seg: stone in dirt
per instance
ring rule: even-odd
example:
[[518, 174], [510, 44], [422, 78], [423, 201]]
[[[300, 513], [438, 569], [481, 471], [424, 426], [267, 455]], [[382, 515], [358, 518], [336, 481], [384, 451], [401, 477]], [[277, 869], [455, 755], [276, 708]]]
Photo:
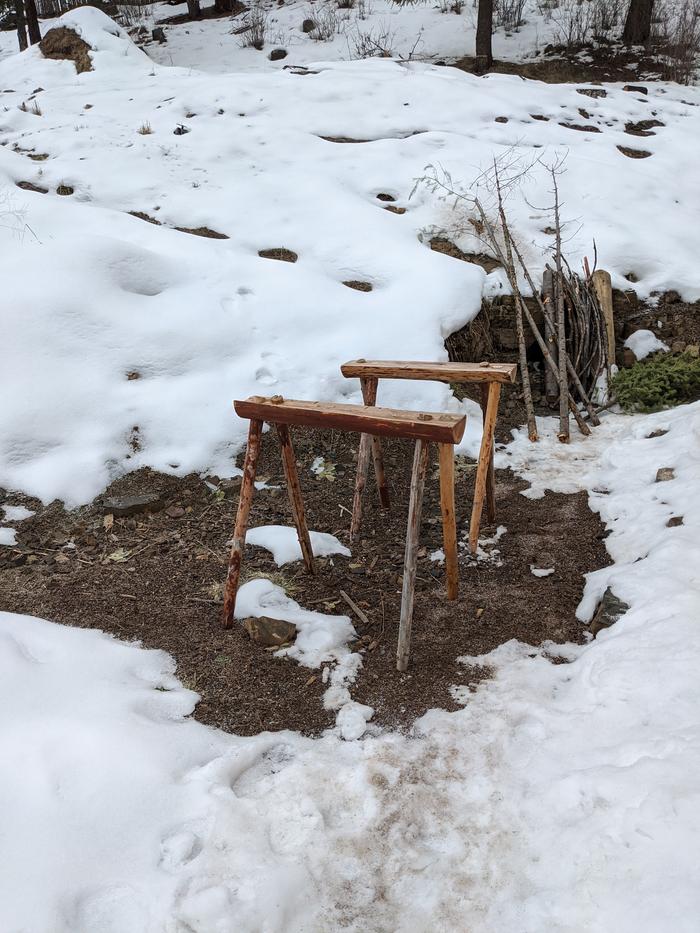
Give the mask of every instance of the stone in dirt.
[[92, 64], [89, 54], [91, 47], [72, 29], [63, 26], [53, 28], [49, 30], [39, 44], [40, 49], [45, 58], [60, 60], [69, 60], [73, 62], [78, 73], [92, 71]]
[[589, 627], [591, 634], [595, 637], [603, 629], [612, 626], [630, 608], [629, 605], [615, 595], [609, 586], [605, 592], [599, 604]]
[[253, 642], [262, 647], [272, 647], [277, 648], [294, 641], [297, 632], [296, 625], [287, 621], [263, 616], [246, 618], [243, 622], [243, 626]]
[[102, 506], [103, 514], [112, 514], [116, 517], [125, 517], [147, 511], [154, 512], [163, 509], [164, 505], [162, 497], [157, 493], [147, 493], [147, 494], [127, 496], [109, 497], [103, 499]]

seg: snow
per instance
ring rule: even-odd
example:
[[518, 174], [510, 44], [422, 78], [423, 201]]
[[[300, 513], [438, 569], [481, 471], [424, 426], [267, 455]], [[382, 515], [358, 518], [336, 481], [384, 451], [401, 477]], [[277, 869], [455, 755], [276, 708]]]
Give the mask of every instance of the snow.
[[[216, 74], [154, 64], [106, 17], [86, 7], [62, 17], [93, 45], [94, 71], [78, 75], [70, 62], [45, 61], [37, 48], [0, 60], [4, 110], [0, 127], [0, 188], [10, 214], [0, 222], [0, 271], [6, 304], [0, 391], [14, 403], [0, 409], [0, 485], [73, 506], [88, 502], [114, 478], [144, 465], [182, 475], [195, 470], [229, 477], [247, 428], [231, 411], [231, 399], [256, 393], [359, 402], [359, 384], [341, 377], [339, 365], [349, 358], [446, 359], [443, 339], [477, 313], [483, 289], [503, 291], [500, 277], [430, 250], [428, 241], [436, 231], [447, 234], [466, 250], [480, 249], [464, 217], [423, 186], [409, 195], [429, 164], [443, 168], [465, 186], [495, 157], [516, 151], [526, 161], [569, 153], [560, 183], [565, 217], [580, 219], [566, 246], [574, 268], [596, 241], [601, 264], [612, 271], [614, 285], [630, 286], [624, 275], [634, 272], [639, 296], [673, 287], [687, 300], [700, 296], [692, 237], [700, 191], [692, 144], [700, 128], [700, 90], [655, 83], [644, 98], [608, 84], [606, 98], [583, 98], [572, 85], [545, 85], [502, 74], [479, 78], [448, 68], [386, 60], [316, 62], [314, 73]], [[550, 182], [544, 168], [535, 164], [525, 184], [508, 199], [511, 219], [536, 273], [547, 257], [549, 216], [529, 205], [548, 203]], [[380, 386], [380, 401], [398, 407], [440, 410], [459, 406], [445, 385], [388, 381]], [[643, 141], [652, 158], [629, 160], [616, 147], [631, 143], [624, 124], [648, 118], [652, 110], [665, 125]], [[294, 264], [258, 258], [258, 250], [279, 246], [294, 250], [300, 258]], [[599, 133], [579, 133], [560, 124], [579, 121], [582, 101]], [[476, 453], [480, 421], [472, 416], [461, 450]], [[174, 229], [206, 227], [230, 237], [226, 240], [194, 236]], [[390, 214], [376, 196], [387, 191], [407, 213]], [[354, 278], [369, 282], [373, 292], [358, 292], [341, 284]], [[21, 180], [49, 189], [47, 195], [15, 188]], [[354, 146], [331, 142], [323, 137], [370, 140]], [[158, 227], [128, 214], [142, 211], [161, 222]], [[75, 188], [71, 197], [55, 194], [60, 184]], [[41, 116], [30, 112], [37, 87]], [[79, 358], [81, 380], [70, 377]], [[26, 149], [49, 158], [29, 160]], [[179, 123], [191, 132], [174, 136]]]
[[6, 521], [17, 522], [25, 520], [33, 516], [35, 513], [24, 506], [20, 505], [6, 505], [2, 507], [3, 515], [3, 519]]
[[533, 564], [530, 565], [530, 570], [534, 577], [543, 578], [551, 575], [555, 572], [553, 568], [540, 568]]
[[13, 546], [16, 542], [16, 530], [9, 527], [0, 527], [0, 546]]
[[662, 341], [654, 335], [652, 331], [641, 329], [631, 334], [625, 341], [624, 346], [632, 350], [637, 360], [641, 360], [653, 353], [661, 351], [668, 351], [669, 347]]
[[[286, 526], [270, 525], [252, 528], [247, 532], [246, 543], [255, 546], [260, 546], [271, 552], [274, 560], [278, 567], [283, 566], [288, 563], [302, 559], [301, 547], [299, 543], [296, 528]], [[313, 554], [320, 557], [338, 554], [346, 556], [351, 556], [350, 550], [331, 534], [321, 532], [309, 531]]]

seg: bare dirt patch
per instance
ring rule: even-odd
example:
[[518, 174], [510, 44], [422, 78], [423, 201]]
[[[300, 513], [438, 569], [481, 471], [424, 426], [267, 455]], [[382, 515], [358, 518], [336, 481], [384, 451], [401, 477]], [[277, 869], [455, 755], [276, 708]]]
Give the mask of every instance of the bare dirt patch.
[[616, 148], [624, 155], [633, 159], [642, 159], [650, 157], [652, 154], [650, 151], [637, 149], [618, 145]]
[[258, 251], [258, 256], [262, 258], [294, 263], [298, 260], [298, 254], [291, 250], [279, 247], [277, 248], [269, 248]]
[[368, 282], [359, 280], [348, 280], [341, 283], [349, 288], [359, 291], [364, 292], [371, 292], [373, 288], [372, 284]]
[[[195, 716], [202, 721], [242, 734], [292, 727], [312, 735], [332, 724], [332, 716], [322, 709], [322, 674], [278, 657], [254, 644], [240, 625], [227, 633], [220, 628], [221, 596], [238, 488], [236, 481], [220, 482], [215, 493], [197, 475], [179, 479], [143, 470], [115, 482], [105, 496], [149, 495], [149, 510], [110, 519], [100, 501], [70, 514], [55, 502], [18, 526], [18, 546], [0, 548], [0, 605], [4, 610], [35, 615], [75, 626], [101, 629], [124, 639], [139, 639], [148, 647], [165, 649], [175, 656], [181, 681], [203, 695]], [[514, 637], [537, 646], [546, 638], [557, 642], [582, 640], [585, 631], [573, 615], [584, 585], [584, 573], [606, 563], [599, 520], [587, 508], [585, 495], [527, 499], [518, 493], [525, 485], [508, 471], [497, 471], [498, 523], [507, 526], [491, 562], [475, 562], [460, 548], [460, 598], [452, 604], [445, 599], [443, 569], [428, 556], [442, 545], [438, 485], [434, 461], [426, 488], [414, 621], [412, 663], [406, 676], [395, 671], [395, 660], [406, 516], [412, 452], [409, 444], [396, 442], [385, 445], [386, 465], [395, 507], [388, 513], [376, 508], [372, 483], [368, 484], [365, 518], [360, 541], [350, 558], [319, 559], [317, 576], [306, 575], [300, 562], [278, 569], [265, 549], [247, 547], [244, 578], [263, 575], [281, 584], [304, 608], [351, 614], [338, 592], [342, 589], [367, 613], [369, 626], [353, 618], [364, 663], [352, 696], [376, 708], [375, 723], [402, 727], [432, 707], [456, 708], [449, 691], [453, 684], [475, 683], [489, 671], [465, 668], [456, 657], [483, 653]], [[357, 436], [297, 432], [296, 449], [310, 528], [334, 533], [346, 544], [354, 480]], [[250, 524], [292, 524], [275, 436], [272, 432], [264, 437], [260, 477], [283, 488], [256, 491]], [[461, 528], [469, 521], [474, 465], [460, 461], [456, 507]], [[334, 482], [312, 476], [309, 465], [319, 454], [335, 465]], [[552, 575], [537, 579], [529, 567], [554, 567]], [[496, 530], [484, 528], [483, 538]]]
[[92, 64], [89, 53], [93, 50], [74, 30], [63, 26], [50, 29], [45, 35], [39, 44], [40, 49], [45, 58], [59, 60], [68, 60], [73, 62], [78, 73], [92, 71]]
[[435, 237], [430, 240], [430, 246], [432, 250], [437, 251], [456, 259], [481, 266], [488, 273], [500, 267], [500, 263], [495, 258], [484, 253], [466, 253], [461, 250], [451, 241], [443, 237]]

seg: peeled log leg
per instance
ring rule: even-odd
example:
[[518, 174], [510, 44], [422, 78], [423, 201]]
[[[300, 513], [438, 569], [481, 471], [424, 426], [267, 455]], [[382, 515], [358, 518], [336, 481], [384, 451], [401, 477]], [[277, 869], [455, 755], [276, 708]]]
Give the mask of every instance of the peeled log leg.
[[[495, 443], [492, 437], [489, 459], [489, 464], [486, 483], [486, 496], [487, 516], [489, 523], [495, 522], [496, 515], [495, 500], [495, 482], [494, 453]], [[482, 383], [480, 387], [481, 393], [481, 404], [484, 424], [486, 420], [486, 414], [488, 402], [488, 384]]]
[[425, 441], [416, 439], [411, 483], [403, 578], [401, 610], [397, 655], [397, 669], [402, 672], [407, 670], [409, 660], [418, 547], [423, 495], [428, 460], [429, 444]]
[[262, 429], [262, 421], [251, 420], [250, 424], [238, 507], [234, 529], [227, 576], [224, 593], [224, 607], [222, 623], [226, 629], [234, 625], [234, 613], [248, 521], [254, 490], [254, 484], [259, 454]]

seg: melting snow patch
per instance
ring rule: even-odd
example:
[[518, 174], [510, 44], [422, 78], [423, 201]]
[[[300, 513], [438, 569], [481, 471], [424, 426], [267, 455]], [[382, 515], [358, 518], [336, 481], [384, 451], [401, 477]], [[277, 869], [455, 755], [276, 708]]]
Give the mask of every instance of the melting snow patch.
[[0, 546], [10, 546], [16, 544], [16, 530], [8, 527], [0, 527]]
[[637, 360], [642, 360], [652, 353], [660, 351], [669, 351], [669, 346], [655, 336], [652, 331], [643, 329], [634, 332], [625, 340], [624, 346], [632, 350]]
[[[281, 567], [288, 563], [302, 559], [302, 553], [295, 527], [270, 525], [253, 528], [248, 531], [246, 537], [246, 543], [264, 548], [271, 552], [277, 566]], [[351, 556], [351, 552], [346, 546], [342, 545], [336, 537], [327, 533], [311, 531], [309, 533], [314, 556], [327, 556], [338, 554], [345, 556]]]
[[35, 512], [21, 505], [17, 506], [7, 505], [3, 507], [3, 514], [4, 520], [12, 522], [19, 522], [27, 519], [33, 516]]

